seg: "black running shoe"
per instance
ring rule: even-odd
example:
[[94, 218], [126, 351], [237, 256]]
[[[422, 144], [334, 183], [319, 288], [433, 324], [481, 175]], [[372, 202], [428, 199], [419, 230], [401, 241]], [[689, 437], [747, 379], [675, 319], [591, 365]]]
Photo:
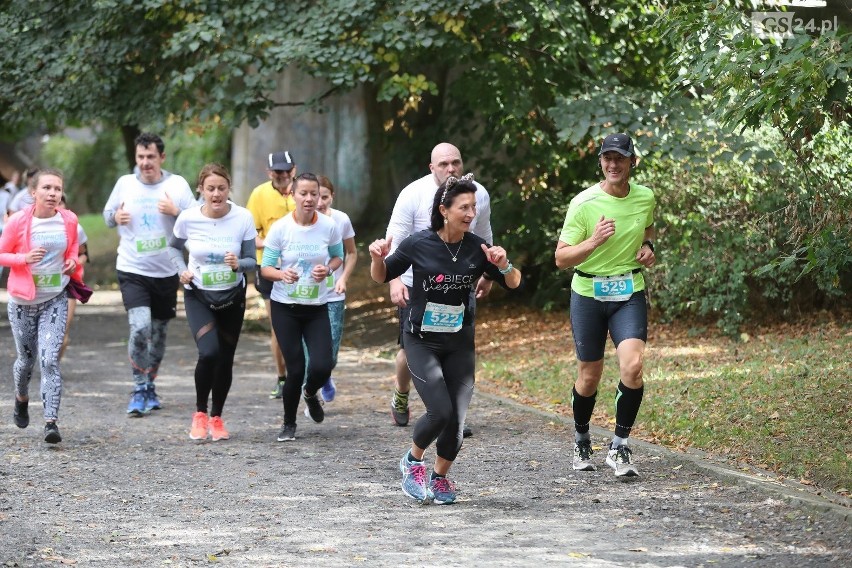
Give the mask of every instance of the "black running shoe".
[[52, 444], [60, 443], [62, 439], [58, 427], [55, 422], [46, 422], [44, 430], [45, 438], [45, 442]]
[[313, 396], [309, 396], [303, 392], [303, 398], [307, 405], [308, 412], [311, 419], [316, 423], [321, 423], [324, 419], [324, 411], [322, 406], [323, 402], [318, 393]]
[[29, 419], [28, 406], [28, 401], [20, 401], [16, 398], [15, 400], [13, 417], [15, 425], [19, 428], [23, 429], [28, 427], [30, 418]]
[[465, 425], [463, 428], [463, 438], [468, 438], [472, 436], [473, 436], [473, 432], [471, 428], [469, 426]]
[[296, 431], [296, 424], [283, 424], [282, 428], [277, 437], [278, 442], [290, 441], [294, 441], [296, 439], [295, 435]]

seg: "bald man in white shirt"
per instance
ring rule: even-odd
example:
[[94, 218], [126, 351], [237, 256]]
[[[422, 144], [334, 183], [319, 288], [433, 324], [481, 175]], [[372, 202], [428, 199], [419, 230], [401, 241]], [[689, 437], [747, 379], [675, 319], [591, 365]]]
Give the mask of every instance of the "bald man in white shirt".
[[[391, 253], [407, 237], [419, 231], [429, 228], [432, 205], [437, 188], [450, 176], [459, 177], [465, 173], [463, 163], [459, 149], [450, 143], [442, 142], [433, 148], [429, 165], [430, 173], [406, 186], [398, 195], [385, 236], [392, 239]], [[391, 412], [395, 425], [406, 426], [411, 418], [407, 401], [412, 383], [400, 332], [400, 348], [396, 357], [395, 389], [391, 405]], [[481, 184], [474, 182], [477, 186], [476, 197], [477, 213], [470, 230], [490, 243], [494, 243], [490, 220], [490, 198], [488, 192]], [[412, 273], [410, 268], [405, 274], [389, 283], [391, 301], [398, 306], [400, 322], [406, 320], [410, 286], [412, 282]], [[477, 284], [474, 298], [482, 298], [490, 292], [492, 282], [482, 277]], [[464, 431], [465, 437], [472, 435], [470, 429], [465, 426]]]

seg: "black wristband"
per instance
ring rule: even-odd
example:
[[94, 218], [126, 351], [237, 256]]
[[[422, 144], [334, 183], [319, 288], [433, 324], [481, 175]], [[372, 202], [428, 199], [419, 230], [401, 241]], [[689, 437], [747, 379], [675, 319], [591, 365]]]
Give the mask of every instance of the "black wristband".
[[650, 240], [645, 240], [644, 242], [643, 240], [642, 246], [648, 245], [647, 246], [652, 250], [650, 251], [655, 252], [655, 250], [653, 242]]

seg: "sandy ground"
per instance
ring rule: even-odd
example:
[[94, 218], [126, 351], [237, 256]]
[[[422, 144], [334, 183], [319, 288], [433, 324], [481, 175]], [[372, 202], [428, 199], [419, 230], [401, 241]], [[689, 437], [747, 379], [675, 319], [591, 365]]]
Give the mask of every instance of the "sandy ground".
[[[570, 468], [572, 430], [558, 418], [489, 396], [476, 395], [468, 418], [476, 433], [466, 442], [451, 474], [460, 489], [460, 501], [451, 506], [419, 505], [402, 495], [397, 462], [410, 442], [411, 429], [392, 426], [388, 411], [391, 363], [363, 350], [344, 350], [336, 373], [338, 395], [319, 426], [300, 414], [296, 442], [275, 442], [282, 416], [281, 401], [268, 399], [274, 376], [266, 335], [244, 334], [238, 349], [234, 385], [223, 416], [233, 438], [225, 442], [194, 442], [187, 437], [194, 406], [194, 349], [185, 320], [179, 318], [170, 325], [169, 348], [157, 383], [165, 408], [143, 419], [127, 419], [125, 411], [131, 385], [126, 352], [126, 318], [114, 295], [102, 294], [96, 305], [81, 306], [72, 329], [73, 342], [63, 366], [65, 385], [59, 421], [64, 441], [54, 447], [43, 443], [39, 404], [30, 405], [34, 423], [24, 431], [13, 426], [11, 369], [14, 349], [5, 316], [0, 317], [0, 555], [2, 566], [193, 566], [216, 563], [226, 566], [762, 566], [783, 567], [852, 565], [848, 509], [645, 443], [633, 444], [640, 477], [632, 481], [618, 481], [603, 463], [606, 432], [593, 429], [598, 472], [575, 472]], [[423, 412], [417, 400], [412, 405], [415, 418]], [[32, 391], [37, 401], [37, 376]]]

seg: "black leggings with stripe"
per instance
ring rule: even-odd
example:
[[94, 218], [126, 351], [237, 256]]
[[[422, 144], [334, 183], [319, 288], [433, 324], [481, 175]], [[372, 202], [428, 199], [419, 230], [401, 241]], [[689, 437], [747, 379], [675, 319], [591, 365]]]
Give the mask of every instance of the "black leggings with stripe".
[[213, 311], [208, 305], [201, 302], [191, 289], [184, 289], [184, 302], [187, 319], [198, 349], [198, 359], [195, 370], [196, 402], [196, 411], [207, 413], [208, 399], [212, 396], [211, 416], [221, 416], [225, 402], [232, 384], [234, 359], [245, 313], [245, 287], [242, 296], [230, 306], [221, 310]]
[[475, 366], [474, 326], [467, 326], [455, 333], [431, 333], [415, 334], [404, 332], [404, 348], [413, 382], [427, 412], [416, 421], [413, 434], [413, 442], [419, 447], [425, 449], [436, 441], [436, 454], [449, 461], [454, 461], [462, 445], [464, 424], [466, 413], [474, 392]]

